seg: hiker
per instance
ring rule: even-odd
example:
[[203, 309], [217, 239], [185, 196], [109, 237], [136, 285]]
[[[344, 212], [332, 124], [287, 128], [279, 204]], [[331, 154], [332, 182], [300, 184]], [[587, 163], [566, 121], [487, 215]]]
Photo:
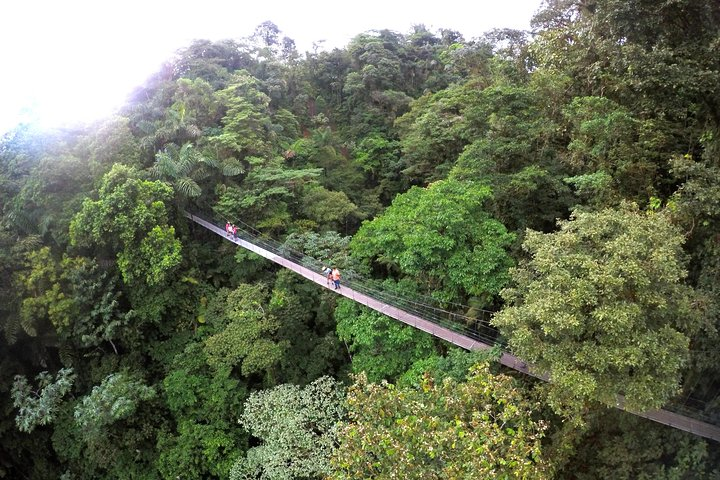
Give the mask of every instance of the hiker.
[[330, 267], [324, 266], [322, 272], [322, 273], [326, 278], [326, 282], [328, 287], [330, 285], [331, 281], [333, 281], [332, 269]]
[[237, 231], [238, 229], [236, 225], [232, 224], [231, 226], [232, 234], [234, 240], [237, 240]]
[[334, 283], [335, 289], [336, 290], [340, 288], [340, 280], [341, 276], [339, 271], [337, 268], [333, 268], [332, 273], [332, 279]]
[[225, 229], [226, 233], [226, 237], [230, 237], [231, 233], [231, 225], [229, 221], [226, 221]]

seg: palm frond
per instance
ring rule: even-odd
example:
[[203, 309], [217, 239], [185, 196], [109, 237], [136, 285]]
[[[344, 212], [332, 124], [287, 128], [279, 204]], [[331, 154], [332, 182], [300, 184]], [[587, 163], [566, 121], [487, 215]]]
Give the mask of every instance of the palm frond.
[[245, 170], [242, 164], [236, 159], [231, 158], [225, 160], [222, 165], [222, 174], [226, 176], [234, 176], [242, 174]]
[[37, 329], [35, 324], [35, 320], [34, 316], [30, 315], [21, 315], [20, 320], [20, 324], [23, 330], [28, 336], [33, 337], [37, 337]]
[[16, 315], [8, 314], [2, 321], [5, 339], [9, 345], [13, 345], [17, 341], [17, 337], [20, 329], [20, 324], [19, 317]]
[[214, 157], [201, 156], [199, 160], [200, 163], [205, 165], [213, 169], [219, 169], [220, 167], [220, 162]]
[[178, 192], [185, 196], [190, 197], [195, 197], [199, 196], [202, 192], [200, 187], [195, 181], [188, 177], [182, 177], [175, 182], [175, 187]]
[[176, 163], [173, 159], [171, 153], [166, 149], [156, 154], [156, 163], [149, 169], [154, 178], [168, 178], [172, 179], [178, 177], [178, 169]]

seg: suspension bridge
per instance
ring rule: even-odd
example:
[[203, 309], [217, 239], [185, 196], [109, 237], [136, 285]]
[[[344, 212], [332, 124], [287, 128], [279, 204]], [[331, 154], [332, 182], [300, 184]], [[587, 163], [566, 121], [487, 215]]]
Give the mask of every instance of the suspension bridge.
[[[428, 305], [422, 298], [407, 298], [389, 293], [360, 281], [350, 279], [343, 279], [343, 286], [336, 293], [383, 314], [467, 350], [488, 350], [499, 344], [496, 331], [490, 324], [489, 317], [493, 312], [480, 311], [481, 315], [472, 318]], [[288, 269], [321, 286], [326, 286], [327, 278], [320, 273], [322, 265], [318, 260], [298, 253], [271, 239], [265, 238], [251, 227], [238, 230], [238, 235], [233, 237], [228, 236], [225, 229], [193, 213], [185, 212], [187, 218], [208, 230], [254, 253]], [[627, 411], [653, 421], [709, 439], [720, 441], [720, 427], [686, 415], [666, 409], [659, 409], [642, 412]], [[545, 381], [550, 381], [549, 375], [522, 360], [503, 348], [499, 361], [504, 366]], [[623, 397], [618, 395], [617, 409], [625, 410]]]

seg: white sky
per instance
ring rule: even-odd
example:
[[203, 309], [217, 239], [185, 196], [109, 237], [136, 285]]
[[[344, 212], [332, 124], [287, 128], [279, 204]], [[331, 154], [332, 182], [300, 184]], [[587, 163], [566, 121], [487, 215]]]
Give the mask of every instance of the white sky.
[[109, 115], [122, 104], [129, 93], [157, 70], [177, 49], [185, 47], [194, 39], [236, 39], [250, 35], [258, 24], [268, 20], [276, 24], [284, 35], [294, 39], [300, 53], [311, 50], [313, 41], [324, 40], [327, 47], [343, 47], [353, 36], [368, 30], [386, 28], [407, 34], [413, 24], [424, 24], [430, 29], [447, 28], [459, 31], [469, 40], [493, 28], [528, 29], [531, 16], [539, 7], [542, 0], [485, 0], [444, 2], [436, 0], [307, 0], [244, 0], [5, 0], [0, 5], [0, 63], [0, 134], [21, 120], [38, 120], [45, 126], [93, 120]]

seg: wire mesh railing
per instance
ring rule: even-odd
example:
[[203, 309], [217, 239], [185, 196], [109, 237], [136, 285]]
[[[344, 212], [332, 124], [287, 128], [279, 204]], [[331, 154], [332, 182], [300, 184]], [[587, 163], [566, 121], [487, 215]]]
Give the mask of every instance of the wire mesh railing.
[[[480, 314], [476, 317], [445, 309], [440, 306], [431, 304], [428, 300], [438, 301], [432, 297], [421, 295], [414, 295], [409, 292], [398, 292], [390, 290], [387, 284], [380, 284], [372, 279], [364, 278], [355, 272], [348, 271], [343, 274], [343, 285], [352, 290], [469, 338], [491, 346], [498, 346], [503, 353], [511, 353], [506, 343], [497, 330], [491, 323], [492, 311], [475, 309]], [[319, 274], [327, 264], [274, 239], [238, 219], [235, 224], [238, 228], [236, 237], [267, 251]], [[717, 400], [709, 401], [699, 400], [688, 394], [668, 402], [666, 410], [715, 425], [720, 425], [720, 407]], [[208, 222], [220, 231], [224, 230], [215, 215], [191, 213], [191, 215], [200, 219], [214, 219]], [[450, 303], [458, 309], [471, 309], [466, 305]]]
[[[490, 323], [491, 311], [476, 309], [478, 316], [469, 316], [462, 313], [452, 311], [422, 301], [432, 297], [389, 291], [385, 285], [381, 286], [369, 279], [364, 278], [355, 272], [343, 272], [343, 286], [381, 302], [475, 340], [491, 346], [498, 345], [505, 350], [505, 343], [499, 333]], [[319, 273], [326, 264], [320, 260], [310, 256], [272, 238], [244, 222], [238, 220], [233, 222], [237, 229], [236, 237], [315, 272]], [[192, 215], [202, 219], [212, 218], [210, 223], [220, 230], [224, 230], [216, 216], [193, 212]]]

